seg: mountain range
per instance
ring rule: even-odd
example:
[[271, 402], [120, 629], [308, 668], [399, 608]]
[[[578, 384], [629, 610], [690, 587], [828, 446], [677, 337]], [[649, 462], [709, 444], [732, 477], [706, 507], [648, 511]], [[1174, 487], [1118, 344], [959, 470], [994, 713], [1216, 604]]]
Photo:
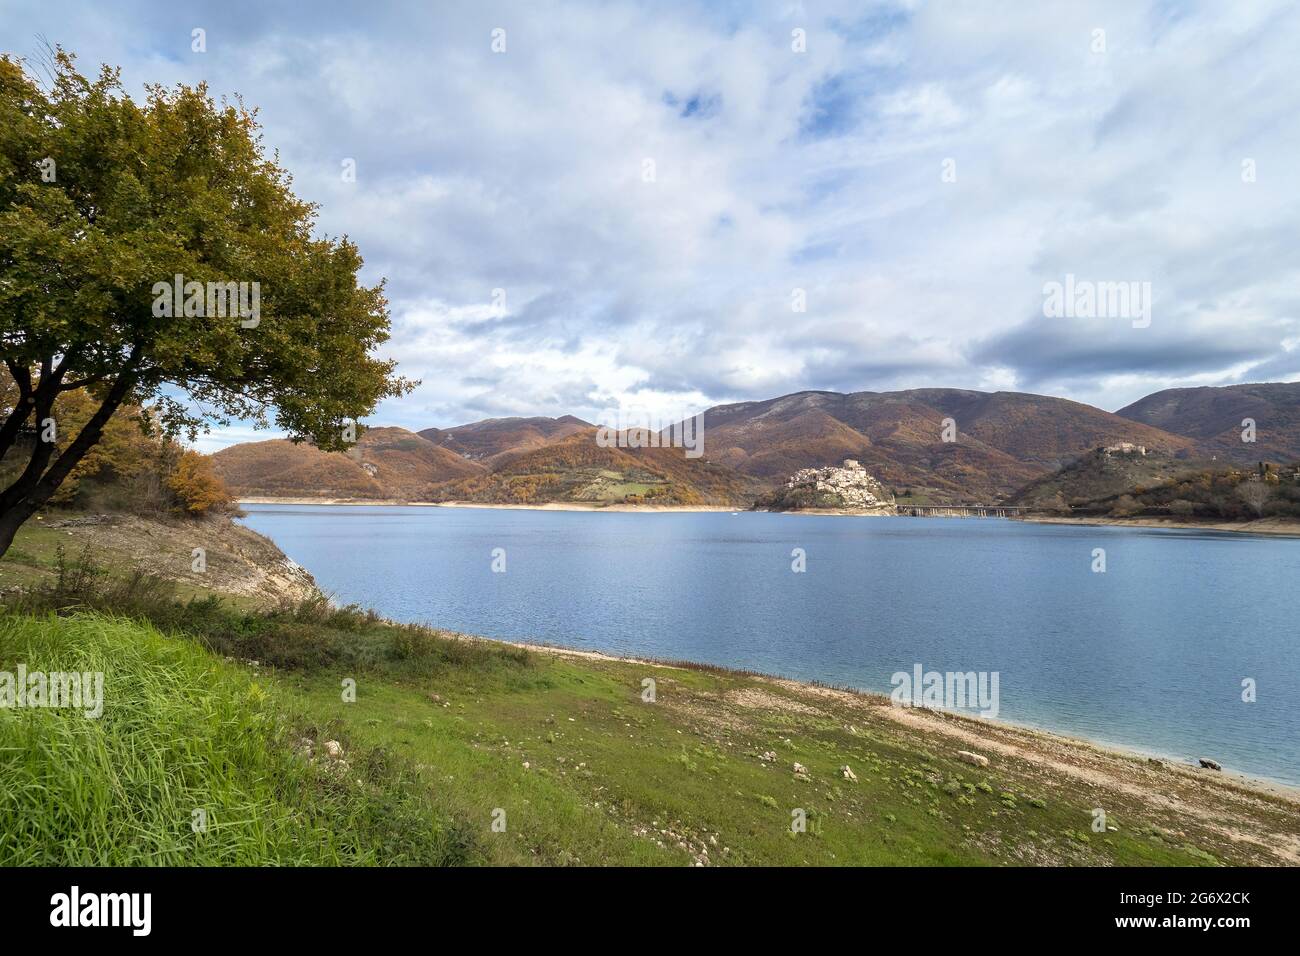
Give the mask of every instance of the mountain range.
[[[213, 455], [214, 468], [238, 496], [534, 503], [556, 502], [745, 506], [798, 470], [856, 459], [906, 503], [998, 503], [1096, 448], [1128, 441], [1173, 460], [1293, 461], [1300, 457], [1300, 382], [1161, 390], [1113, 414], [1082, 403], [1043, 395], [938, 388], [888, 392], [803, 391], [768, 400], [715, 406], [703, 412], [703, 456], [690, 458], [678, 447], [624, 447], [638, 442], [599, 442], [596, 426], [573, 416], [500, 418], [417, 432], [391, 427], [370, 427], [348, 453], [324, 453], [308, 445], [275, 440], [234, 445]], [[1242, 440], [1245, 419], [1254, 421], [1254, 443]]]

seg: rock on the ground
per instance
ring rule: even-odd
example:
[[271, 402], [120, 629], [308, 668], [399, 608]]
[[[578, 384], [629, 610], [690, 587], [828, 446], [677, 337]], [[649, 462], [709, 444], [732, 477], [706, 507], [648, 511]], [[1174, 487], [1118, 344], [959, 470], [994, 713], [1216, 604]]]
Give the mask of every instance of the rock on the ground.
[[857, 778], [850, 766], [846, 764], [840, 768], [843, 778], [851, 782], [857, 782]]
[[981, 767], [987, 767], [990, 763], [989, 758], [983, 755], [964, 750], [956, 752], [959, 759], [970, 764]]
[[1221, 765], [1217, 762], [1209, 758], [1201, 757], [1198, 762], [1200, 767], [1217, 771], [1221, 771], [1222, 769]]

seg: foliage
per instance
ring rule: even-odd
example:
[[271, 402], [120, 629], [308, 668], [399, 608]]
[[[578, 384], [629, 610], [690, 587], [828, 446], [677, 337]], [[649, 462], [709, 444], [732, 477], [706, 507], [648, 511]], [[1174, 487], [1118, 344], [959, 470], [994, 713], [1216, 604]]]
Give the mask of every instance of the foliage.
[[427, 492], [430, 500], [525, 504], [561, 501], [599, 504], [620, 503], [686, 506], [747, 504], [752, 494], [752, 485], [744, 476], [700, 458], [687, 458], [682, 447], [628, 448], [598, 445], [595, 429], [585, 429], [553, 443], [506, 458], [492, 472], [436, 485]]
[[[100, 441], [91, 447], [53, 495], [50, 504], [65, 508], [156, 515], [170, 511], [195, 516], [227, 510], [233, 503], [229, 493], [212, 468], [211, 459], [186, 449], [159, 429], [152, 411], [129, 404], [120, 408], [106, 423]], [[83, 389], [61, 393], [55, 404], [55, 417], [60, 424], [56, 444], [61, 450], [95, 409], [95, 402]], [[10, 483], [18, 476], [25, 461], [21, 455], [13, 454], [0, 461], [0, 482]], [[14, 384], [11, 376], [0, 370], [0, 387]]]
[[[153, 405], [157, 424], [168, 434], [188, 433], [239, 417], [263, 426], [272, 420], [295, 439], [309, 439], [322, 448], [343, 448], [345, 422], [368, 414], [379, 400], [411, 387], [371, 352], [387, 339], [389, 318], [381, 285], [368, 287], [357, 282], [363, 260], [350, 240], [314, 237], [315, 207], [293, 195], [289, 174], [264, 150], [255, 113], [239, 103], [215, 103], [204, 86], [150, 87], [139, 104], [123, 91], [118, 72], [106, 67], [93, 79], [79, 74], [70, 55], [56, 49], [48, 87], [11, 57], [0, 57], [0, 353], [16, 385], [2, 413], [0, 456], [17, 446], [23, 429], [50, 419], [60, 395], [83, 388], [94, 410], [61, 448], [42, 441], [30, 442], [28, 467], [0, 496], [0, 552], [18, 526], [49, 498], [99, 441], [111, 416], [123, 405]], [[186, 295], [181, 312], [160, 306], [158, 293], [176, 278], [198, 284], [257, 283], [259, 307], [253, 315], [209, 315], [213, 297]]]
[[200, 515], [228, 509], [232, 503], [231, 497], [223, 482], [216, 476], [210, 459], [192, 450], [186, 450], [181, 455], [174, 470], [167, 478], [167, 486], [176, 496], [180, 506], [187, 514]]
[[1282, 468], [1265, 465], [1246, 471], [1232, 467], [1202, 468], [1150, 485], [1138, 485], [1120, 493], [1105, 494], [1094, 498], [1078, 497], [1071, 500], [1071, 513], [1084, 516], [1151, 517], [1166, 516], [1226, 521], [1239, 521], [1265, 517], [1300, 518], [1300, 468], [1294, 465]]

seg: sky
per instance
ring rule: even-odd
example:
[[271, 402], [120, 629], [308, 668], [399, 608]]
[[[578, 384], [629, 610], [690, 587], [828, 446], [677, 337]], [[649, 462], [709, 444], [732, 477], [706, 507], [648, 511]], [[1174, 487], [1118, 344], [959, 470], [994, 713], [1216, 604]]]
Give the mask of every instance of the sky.
[[[1163, 387], [1300, 380], [1300, 8], [1287, 2], [729, 3], [169, 3], [0, 0], [0, 50], [32, 58], [46, 39], [75, 53], [83, 70], [118, 64], [133, 96], [147, 83], [206, 83], [259, 109], [266, 141], [293, 175], [296, 193], [320, 204], [320, 232], [352, 237], [365, 255], [364, 282], [386, 280], [394, 328], [382, 352], [421, 386], [381, 405], [369, 422], [418, 429], [511, 415], [576, 415], [591, 421], [675, 419], [718, 403], [764, 399], [804, 389], [847, 391], [956, 387], [1056, 394], [1113, 410]], [[1134, 282], [1128, 307], [1048, 309], [1048, 288], [1068, 280], [1073, 288]], [[236, 424], [201, 439], [203, 450], [274, 435]]]

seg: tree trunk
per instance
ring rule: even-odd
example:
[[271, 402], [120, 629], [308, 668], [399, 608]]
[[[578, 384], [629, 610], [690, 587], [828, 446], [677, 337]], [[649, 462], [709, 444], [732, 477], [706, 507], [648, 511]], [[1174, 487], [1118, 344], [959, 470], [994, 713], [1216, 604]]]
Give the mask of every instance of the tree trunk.
[[[121, 405], [136, 383], [135, 377], [124, 371], [113, 384], [101, 404], [68, 447], [50, 463], [54, 444], [38, 440], [33, 447], [30, 460], [22, 475], [0, 494], [0, 558], [8, 551], [19, 528], [52, 497], [62, 483], [90, 449], [98, 442], [108, 421]], [[39, 396], [36, 402], [37, 421], [50, 413], [54, 402], [52, 395], [47, 402]], [[135, 367], [136, 351], [128, 362], [128, 369]]]
[[4, 458], [16, 442], [23, 426], [31, 414], [33, 401], [29, 393], [22, 393], [19, 398], [14, 408], [0, 428], [0, 461]]
[[0, 515], [0, 558], [6, 553], [11, 545], [18, 530], [37, 510], [34, 506], [29, 508], [25, 505], [20, 505], [12, 508]]

